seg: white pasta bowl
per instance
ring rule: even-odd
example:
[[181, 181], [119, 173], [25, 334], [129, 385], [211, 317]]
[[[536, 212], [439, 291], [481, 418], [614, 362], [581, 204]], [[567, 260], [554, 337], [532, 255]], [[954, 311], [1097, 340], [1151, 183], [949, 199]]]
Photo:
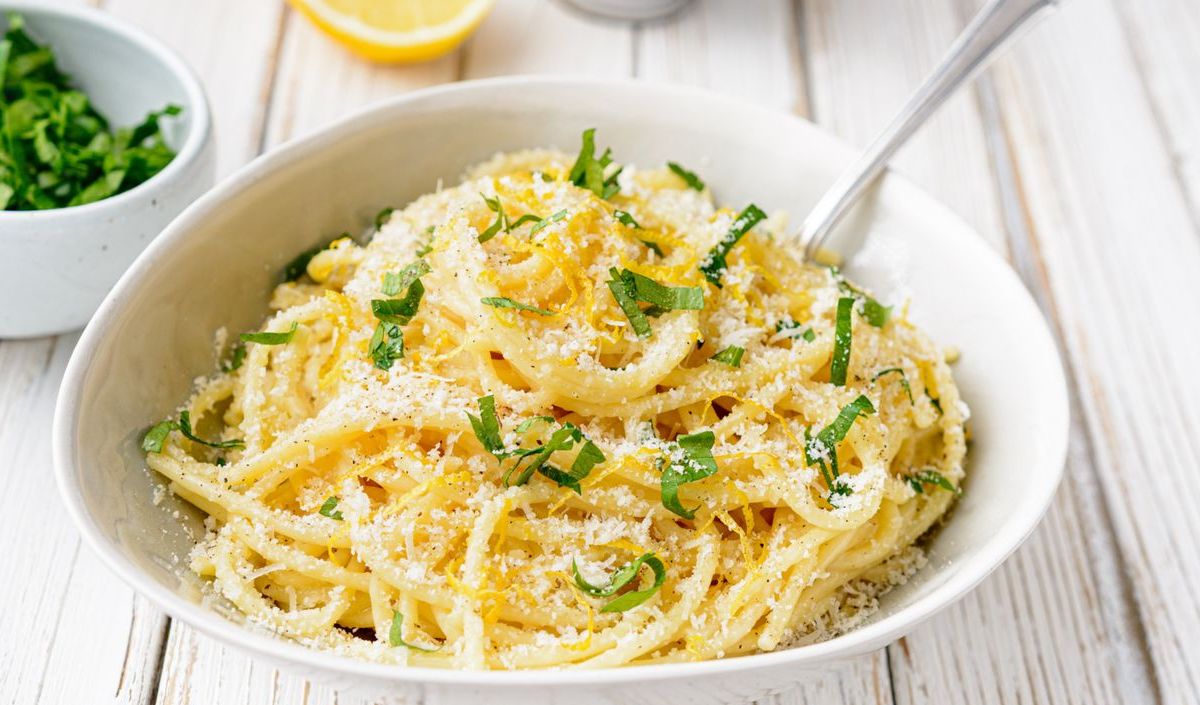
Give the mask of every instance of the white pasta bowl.
[[938, 341], [962, 350], [955, 374], [974, 415], [965, 495], [927, 547], [929, 563], [907, 583], [882, 597], [879, 609], [862, 626], [825, 642], [770, 653], [716, 661], [587, 671], [468, 672], [385, 666], [307, 649], [247, 625], [225, 601], [207, 596], [199, 579], [187, 572], [185, 556], [202, 530], [199, 512], [176, 500], [151, 501], [162, 481], [147, 471], [138, 441], [146, 427], [171, 413], [194, 379], [215, 367], [212, 333], [219, 326], [251, 330], [261, 321], [279, 270], [297, 252], [335, 233], [366, 224], [375, 212], [455, 181], [468, 165], [500, 151], [540, 145], [575, 150], [582, 129], [593, 126], [620, 159], [646, 166], [676, 159], [702, 172], [721, 202], [737, 206], [750, 202], [802, 215], [853, 155], [847, 146], [803, 120], [705, 92], [635, 83], [520, 78], [467, 83], [434, 89], [386, 102], [252, 163], [190, 207], [144, 252], [109, 295], [83, 335], [67, 370], [55, 419], [54, 446], [59, 488], [85, 539], [119, 575], [173, 616], [220, 640], [334, 686], [402, 696], [419, 703], [562, 703], [741, 702], [819, 675], [832, 662], [878, 649], [957, 600], [999, 565], [1032, 531], [1054, 494], [1064, 463], [1068, 421], [1067, 393], [1056, 349], [1039, 310], [1012, 271], [963, 221], [905, 179], [890, 174], [842, 228], [841, 250], [861, 253], [849, 262], [849, 272], [893, 302], [912, 296], [911, 317]]

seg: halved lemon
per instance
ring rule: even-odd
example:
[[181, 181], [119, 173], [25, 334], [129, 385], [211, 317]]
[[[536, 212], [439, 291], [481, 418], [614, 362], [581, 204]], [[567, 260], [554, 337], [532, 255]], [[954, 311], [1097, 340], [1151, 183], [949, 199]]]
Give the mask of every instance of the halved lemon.
[[389, 62], [413, 62], [433, 59], [454, 49], [475, 29], [491, 9], [495, 0], [290, 0], [293, 5], [326, 33], [352, 51], [371, 60]]

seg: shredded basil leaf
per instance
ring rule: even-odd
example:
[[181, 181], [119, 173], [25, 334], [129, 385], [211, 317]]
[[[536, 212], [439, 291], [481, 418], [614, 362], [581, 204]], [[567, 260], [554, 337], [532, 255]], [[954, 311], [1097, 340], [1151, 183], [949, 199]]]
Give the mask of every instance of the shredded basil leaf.
[[605, 461], [605, 457], [598, 447], [590, 440], [586, 440], [577, 455], [569, 473], [547, 463], [538, 468], [538, 472], [559, 485], [573, 490], [578, 494], [582, 494], [581, 481], [587, 477], [595, 465]]
[[392, 207], [385, 207], [376, 214], [373, 221], [375, 232], [379, 232], [388, 221], [396, 209]]
[[856, 286], [845, 280], [837, 266], [830, 266], [830, 273], [836, 280], [840, 289], [844, 292], [850, 294], [862, 300], [861, 314], [873, 327], [882, 328], [890, 318], [892, 309], [890, 306], [885, 306]]
[[308, 264], [319, 253], [329, 248], [331, 244], [346, 236], [345, 234], [327, 242], [303, 251], [291, 260], [285, 267], [282, 274], [283, 281], [288, 282], [295, 281], [306, 274]]
[[289, 343], [293, 338], [298, 328], [298, 324], [293, 321], [290, 328], [286, 331], [280, 332], [262, 332], [244, 333], [240, 335], [240, 341], [245, 342], [267, 345], [279, 345]]
[[[522, 449], [515, 452], [519, 460], [504, 474], [503, 483], [507, 486], [517, 486], [526, 484], [531, 478], [534, 473], [540, 471], [554, 452], [571, 450], [575, 442], [582, 440], [582, 433], [575, 425], [567, 423], [555, 430], [547, 442], [535, 449]], [[515, 479], [512, 479], [512, 474], [520, 470]], [[524, 462], [528, 462], [524, 469], [520, 468]]]
[[143, 437], [141, 447], [144, 453], [161, 453], [165, 441], [171, 431], [177, 429], [177, 424], [173, 421], [169, 419], [160, 422], [149, 429]]
[[695, 482], [713, 475], [719, 470], [712, 453], [715, 436], [712, 431], [704, 431], [678, 437], [671, 445], [668, 455], [671, 460], [661, 475], [661, 500], [664, 507], [683, 518], [693, 519], [696, 510], [683, 507], [678, 496], [679, 487], [684, 484]]
[[482, 244], [493, 238], [501, 229], [508, 230], [508, 222], [499, 197], [489, 198], [481, 193], [480, 195], [489, 209], [497, 214], [495, 221], [477, 237], [477, 241]]
[[843, 440], [858, 417], [875, 413], [874, 407], [865, 395], [860, 395], [840, 410], [837, 418], [811, 438], [806, 429], [805, 460], [807, 465], [819, 467], [830, 493], [829, 500], [832, 505], [833, 494], [850, 494], [850, 487], [837, 480], [840, 474], [838, 464], [837, 447]]
[[652, 241], [646, 240], [640, 240], [645, 246], [660, 257], [665, 257], [664, 252], [658, 244]]
[[842, 297], [838, 301], [835, 324], [835, 343], [830, 368], [830, 382], [836, 386], [845, 386], [851, 356], [852, 338], [852, 309], [855, 299], [848, 297]]
[[958, 495], [962, 495], [962, 490], [939, 472], [935, 470], [927, 468], [905, 478], [909, 484], [918, 495], [924, 493], [924, 485], [933, 485]]
[[536, 234], [549, 225], [562, 220], [566, 217], [567, 212], [565, 209], [556, 212], [545, 218], [537, 218], [537, 223], [531, 228], [530, 233], [532, 235]]
[[619, 169], [607, 177], [603, 174], [612, 161], [611, 150], [606, 149], [598, 160], [595, 156], [594, 128], [583, 130], [581, 149], [568, 177], [573, 184], [591, 191], [602, 199], [607, 199], [619, 192], [617, 178], [622, 169]]
[[551, 316], [556, 314], [553, 311], [522, 303], [506, 297], [485, 297], [480, 299], [481, 303], [496, 308], [504, 308], [530, 312], [545, 316]]
[[500, 435], [500, 428], [495, 409], [495, 400], [494, 395], [488, 395], [477, 400], [480, 411], [480, 416], [467, 413], [470, 422], [475, 435], [485, 449], [499, 460], [505, 456], [505, 447]]
[[701, 192], [705, 190], [705, 184], [695, 173], [688, 170], [676, 162], [668, 162], [667, 165], [670, 170], [684, 180], [688, 187], [694, 190]]
[[403, 616], [399, 611], [393, 610], [393, 618], [389, 630], [388, 642], [391, 647], [398, 647], [402, 646], [406, 648], [427, 653], [437, 651], [441, 647], [432, 648], [416, 646], [405, 641], [402, 636]]
[[788, 317], [777, 322], [775, 328], [777, 333], [782, 333], [786, 332], [786, 337], [793, 338], [799, 336], [807, 342], [813, 342], [815, 339], [815, 333], [811, 327], [806, 328], [801, 332], [801, 324]]
[[225, 372], [231, 372], [240, 368], [244, 361], [247, 351], [245, 343], [239, 341], [231, 350], [229, 359], [220, 363], [220, 369]]
[[430, 272], [431, 268], [425, 260], [419, 258], [398, 272], [391, 272], [385, 273], [382, 283], [382, 291], [387, 296], [395, 296], [406, 290], [421, 277]]
[[344, 517], [341, 511], [337, 509], [340, 499], [335, 496], [331, 496], [324, 501], [319, 510], [319, 514], [328, 517], [337, 521], [343, 521]]
[[726, 258], [731, 250], [752, 227], [766, 218], [766, 214], [752, 203], [746, 207], [735, 219], [726, 235], [710, 250], [700, 264], [700, 270], [713, 285], [721, 288], [721, 277], [727, 266]]
[[895, 373], [900, 375], [900, 383], [906, 394], [911, 404], [915, 405], [915, 401], [912, 392], [910, 384], [903, 369], [898, 367], [895, 367], [882, 370], [874, 375], [872, 382], [877, 381], [885, 375]]
[[633, 293], [636, 300], [648, 303], [664, 311], [679, 310], [701, 310], [704, 305], [703, 289], [699, 287], [672, 287], [661, 284], [648, 277], [629, 270], [623, 270], [620, 276], [630, 278], [633, 284]]
[[526, 433], [534, 424], [542, 422], [552, 424], [556, 421], [554, 417], [550, 416], [535, 416], [522, 421], [516, 428], [514, 433], [521, 434]]
[[636, 335], [640, 338], [648, 338], [653, 334], [647, 316], [637, 304], [635, 285], [631, 274], [628, 270], [620, 271], [615, 268], [610, 268], [610, 279], [606, 282], [614, 298], [629, 321]]
[[390, 370], [396, 360], [402, 358], [404, 353], [404, 346], [402, 330], [399, 325], [386, 323], [381, 321], [377, 326], [369, 343], [368, 352], [377, 368], [385, 371]]
[[627, 592], [604, 605], [599, 611], [609, 613], [626, 611], [642, 604], [655, 594], [662, 586], [666, 577], [665, 567], [660, 559], [653, 553], [646, 553], [615, 571], [604, 586], [593, 585], [583, 578], [574, 559], [572, 563], [575, 584], [581, 590], [592, 597], [609, 597], [635, 580], [643, 564], [650, 567], [654, 575], [654, 582], [650, 588]]
[[643, 229], [637, 222], [631, 214], [626, 211], [617, 209], [613, 213], [614, 217], [622, 224], [628, 227], [638, 229]]
[[744, 348], [736, 346], [729, 346], [713, 355], [710, 359], [715, 361], [720, 362], [735, 368], [739, 368], [745, 351]]
[[417, 312], [425, 291], [424, 287], [419, 280], [414, 280], [407, 289], [406, 293], [402, 298], [392, 299], [375, 299], [371, 301], [371, 309], [376, 318], [383, 322], [403, 326], [410, 322]]
[[185, 437], [192, 441], [213, 448], [222, 449], [245, 448], [244, 440], [239, 439], [234, 439], [226, 441], [208, 441], [197, 436], [193, 432], [190, 420], [190, 413], [185, 410], [180, 413], [178, 424], [178, 428]]

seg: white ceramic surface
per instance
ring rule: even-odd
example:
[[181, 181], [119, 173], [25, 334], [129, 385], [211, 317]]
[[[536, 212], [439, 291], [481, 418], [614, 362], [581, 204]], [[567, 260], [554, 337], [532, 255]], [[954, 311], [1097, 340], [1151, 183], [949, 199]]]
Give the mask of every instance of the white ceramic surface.
[[215, 367], [212, 333], [218, 326], [249, 330], [261, 320], [280, 269], [296, 252], [334, 233], [365, 225], [382, 206], [403, 204], [498, 150], [544, 145], [576, 150], [581, 129], [596, 126], [600, 145], [612, 147], [618, 159], [650, 166], [675, 158], [702, 173], [722, 202], [804, 212], [853, 154], [846, 146], [805, 121], [717, 95], [682, 88], [630, 83], [518, 78], [459, 84], [416, 93], [385, 103], [259, 159], [188, 208], [144, 253], [110, 294], [83, 335], [66, 372], [53, 431], [56, 468], [62, 495], [87, 541], [118, 574], [168, 612], [215, 637], [339, 687], [406, 696], [416, 703], [537, 703], [708, 703], [744, 701], [813, 676], [833, 661], [879, 648], [962, 596], [1013, 551], [1036, 525], [1061, 479], [1069, 410], [1058, 355], [1039, 311], [1012, 271], [966, 224], [912, 184], [894, 175], [842, 225], [840, 246], [861, 249], [848, 271], [890, 299], [912, 295], [911, 316], [942, 342], [963, 350], [955, 373], [975, 415], [965, 495], [929, 547], [930, 563], [907, 584], [883, 597], [879, 612], [860, 628], [833, 640], [796, 649], [710, 662], [589, 671], [463, 672], [383, 666], [316, 652], [245, 626], [223, 600], [204, 601], [199, 583], [178, 562], [191, 546], [200, 515], [180, 502], [150, 503], [158, 479], [147, 474], [138, 445], [141, 434], [188, 394], [191, 379]]
[[[215, 149], [211, 134], [209, 108], [198, 80], [176, 55], [153, 39], [106, 14], [82, 5], [21, 0], [8, 0], [0, 9], [23, 14], [30, 34], [41, 43], [51, 45], [61, 67], [115, 126], [135, 125], [149, 112], [173, 103], [183, 107], [183, 114], [163, 123], [168, 142], [178, 154], [164, 170], [132, 190], [89, 205], [40, 211], [0, 211], [0, 338], [25, 337], [62, 332], [82, 327], [126, 268], [170, 220], [214, 183]], [[7, 27], [7, 20], [0, 16], [0, 27]]]

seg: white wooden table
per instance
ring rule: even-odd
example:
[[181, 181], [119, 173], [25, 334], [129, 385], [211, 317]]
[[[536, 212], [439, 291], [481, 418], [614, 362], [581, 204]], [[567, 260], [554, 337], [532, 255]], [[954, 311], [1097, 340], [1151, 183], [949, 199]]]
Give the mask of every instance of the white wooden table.
[[[897, 643], [773, 699], [772, 703], [1197, 703], [1200, 696], [1200, 296], [1200, 3], [1195, 0], [1072, 0], [947, 108], [899, 157], [896, 165], [947, 202], [1011, 260], [1044, 309], [1060, 342], [1072, 387], [1074, 423], [1066, 478], [1047, 517], [1025, 547], [967, 598]], [[393, 68], [366, 65], [332, 44], [278, 0], [102, 0], [103, 8], [146, 29], [177, 49], [198, 70], [212, 98], [220, 144], [219, 171], [225, 176], [263, 150], [313, 130], [374, 100], [448, 81], [504, 74], [545, 73], [646, 78], [701, 85], [808, 117], [854, 143], [863, 144], [924, 75], [970, 14], [977, 0], [698, 0], [685, 12], [662, 23], [598, 23], [549, 0], [504, 0], [463, 49], [431, 64]], [[162, 615], [117, 580], [82, 546], [53, 489], [48, 433], [57, 387], [76, 335], [0, 343], [0, 543], [6, 568], [0, 579], [0, 703], [325, 704], [357, 702], [233, 652]]]

